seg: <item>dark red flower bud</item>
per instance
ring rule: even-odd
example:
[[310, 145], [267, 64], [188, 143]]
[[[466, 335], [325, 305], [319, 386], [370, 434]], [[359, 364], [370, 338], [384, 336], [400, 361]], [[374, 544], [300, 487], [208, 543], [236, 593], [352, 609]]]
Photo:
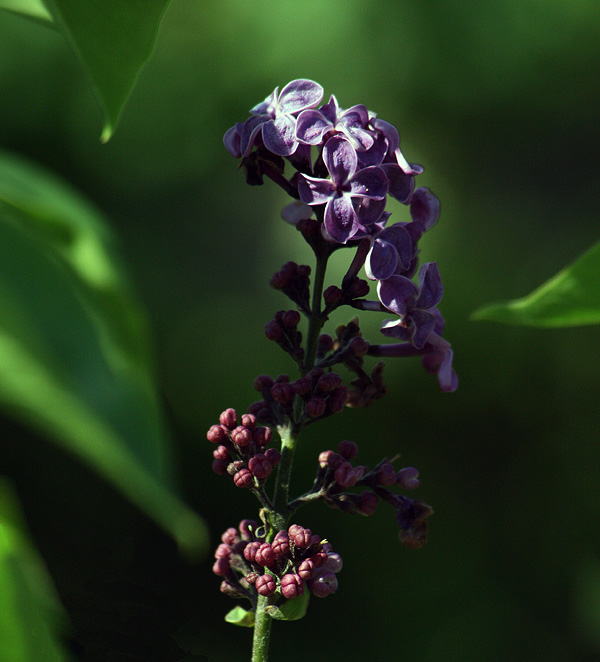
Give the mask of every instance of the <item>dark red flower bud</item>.
[[338, 413], [342, 411], [348, 400], [348, 390], [345, 386], [341, 386], [341, 387], [333, 391], [329, 396], [327, 402], [327, 409], [332, 413]]
[[261, 391], [265, 388], [269, 388], [272, 386], [273, 382], [272, 378], [267, 375], [260, 375], [254, 379], [254, 387], [257, 391]]
[[276, 592], [277, 585], [275, 580], [270, 574], [266, 573], [257, 577], [255, 583], [255, 588], [259, 594], [266, 597], [271, 595]]
[[261, 545], [261, 543], [257, 541], [253, 541], [248, 543], [245, 547], [243, 551], [243, 555], [246, 560], [250, 562], [254, 562], [256, 554]]
[[231, 545], [225, 543], [220, 543], [215, 552], [215, 558], [230, 558], [232, 551]]
[[330, 351], [333, 349], [334, 343], [332, 336], [328, 334], [321, 334], [318, 341], [319, 349], [319, 353], [323, 355]]
[[271, 544], [265, 542], [261, 544], [256, 553], [254, 560], [256, 563], [262, 566], [271, 566], [275, 563], [276, 555], [271, 545]]
[[285, 327], [292, 329], [297, 327], [301, 319], [300, 313], [295, 310], [290, 310], [285, 312], [282, 316], [281, 321]]
[[329, 458], [330, 456], [336, 454], [331, 450], [326, 450], [328, 451], [323, 451], [319, 454], [318, 461], [321, 468], [325, 468], [328, 466]]
[[353, 442], [348, 440], [344, 440], [339, 443], [338, 448], [338, 453], [347, 460], [350, 460], [354, 458], [358, 455], [358, 446]]
[[359, 501], [358, 512], [362, 515], [367, 516], [371, 515], [375, 510], [378, 502], [378, 498], [372, 491], [364, 490], [359, 496]]
[[333, 285], [325, 289], [323, 293], [323, 298], [325, 302], [328, 306], [334, 306], [338, 304], [341, 300], [343, 295], [342, 290], [338, 287]]
[[362, 357], [366, 355], [370, 346], [368, 342], [361, 337], [357, 336], [352, 339], [348, 345], [348, 349], [349, 353], [355, 357]]
[[226, 475], [229, 462], [228, 460], [216, 459], [212, 463], [212, 471], [218, 475]]
[[294, 390], [292, 386], [288, 383], [284, 382], [277, 382], [272, 386], [271, 390], [271, 394], [274, 400], [282, 404], [287, 404], [291, 402], [294, 397]]
[[278, 320], [270, 320], [265, 327], [265, 334], [268, 339], [276, 342], [280, 340], [283, 336], [283, 331], [280, 324]]
[[289, 537], [296, 547], [302, 548], [304, 549], [310, 546], [311, 542], [312, 534], [311, 530], [295, 524], [294, 524], [289, 527], [288, 532]]
[[267, 478], [271, 473], [273, 469], [273, 466], [263, 453], [259, 453], [250, 458], [247, 466], [254, 476], [260, 480]]
[[294, 390], [295, 394], [302, 396], [308, 394], [311, 390], [312, 385], [311, 384], [311, 380], [305, 377], [304, 378], [300, 378], [296, 380], [290, 384]]
[[241, 418], [241, 425], [249, 429], [254, 429], [257, 424], [257, 420], [255, 415], [251, 414], [243, 414]]
[[243, 488], [247, 488], [253, 486], [254, 482], [254, 478], [252, 473], [246, 468], [243, 468], [237, 471], [233, 477], [234, 482], [237, 487]]
[[283, 596], [288, 599], [292, 599], [303, 594], [304, 590], [304, 582], [298, 575], [289, 573], [285, 575], [281, 578], [281, 591]]
[[240, 521], [238, 527], [239, 531], [243, 540], [249, 541], [254, 539], [255, 532], [258, 528], [258, 525], [256, 521], [249, 519], [244, 519]]
[[250, 572], [245, 576], [245, 580], [251, 585], [254, 585], [257, 579], [260, 575], [257, 574], [259, 573], [254, 572]]
[[271, 545], [274, 552], [277, 557], [279, 557], [287, 555], [289, 551], [289, 537], [287, 531], [279, 531], [276, 535]]
[[231, 433], [231, 438], [234, 443], [240, 448], [248, 446], [252, 440], [252, 431], [247, 428], [243, 426], [237, 426]]
[[362, 466], [353, 467], [350, 462], [343, 462], [336, 470], [334, 474], [335, 481], [342, 487], [347, 488], [354, 486], [362, 476], [364, 472], [364, 470]]
[[238, 530], [232, 527], [230, 527], [222, 534], [221, 539], [224, 544], [232, 545], [239, 541], [240, 538]]
[[253, 438], [254, 442], [260, 446], [265, 446], [269, 444], [272, 440], [272, 430], [267, 427], [258, 427], [253, 430]]
[[276, 466], [280, 463], [281, 459], [281, 453], [274, 448], [270, 448], [265, 451], [265, 456], [267, 460], [271, 463], [272, 467]]
[[342, 386], [342, 378], [337, 374], [332, 372], [323, 375], [319, 378], [317, 383], [317, 387], [321, 392], [325, 393], [329, 393]]
[[310, 579], [314, 576], [316, 569], [316, 563], [310, 558], [306, 559], [298, 566], [297, 573], [304, 581]]
[[307, 402], [306, 407], [307, 414], [312, 418], [317, 418], [323, 415], [325, 411], [327, 405], [326, 401], [322, 398], [314, 396]]
[[217, 459], [229, 461], [230, 457], [228, 449], [224, 445], [219, 445], [213, 452], [213, 458]]
[[231, 430], [237, 425], [238, 419], [236, 411], [232, 408], [228, 408], [220, 414], [219, 420], [222, 425]]
[[369, 287], [368, 282], [362, 279], [356, 278], [352, 284], [350, 290], [352, 298], [357, 298], [366, 296], [369, 292], [370, 288]]
[[338, 587], [338, 580], [334, 573], [330, 572], [324, 572], [311, 580], [309, 588], [314, 595], [321, 598], [326, 597], [336, 591]]
[[227, 433], [228, 431], [226, 427], [222, 425], [212, 425], [207, 433], [207, 439], [212, 443], [219, 443], [227, 438]]
[[225, 577], [231, 574], [230, 564], [227, 558], [221, 557], [215, 560], [215, 562], [212, 568], [214, 574]]

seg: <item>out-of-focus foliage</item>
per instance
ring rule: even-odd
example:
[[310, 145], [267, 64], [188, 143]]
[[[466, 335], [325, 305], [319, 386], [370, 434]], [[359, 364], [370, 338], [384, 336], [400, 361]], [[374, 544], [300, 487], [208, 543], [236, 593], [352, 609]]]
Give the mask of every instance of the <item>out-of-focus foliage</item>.
[[[359, 462], [372, 465], [384, 455], [402, 454], [400, 462], [420, 468], [421, 487], [413, 494], [434, 506], [429, 545], [414, 553], [397, 546], [394, 515], [382, 505], [371, 518], [355, 518], [311, 505], [298, 513], [298, 522], [327, 537], [344, 558], [343, 580], [335, 597], [312, 601], [304, 620], [274, 625], [272, 658], [303, 661], [307, 650], [289, 645], [290, 637], [310, 638], [315, 651], [330, 651], [332, 630], [320, 626], [336, 611], [335, 657], [351, 660], [394, 660], [595, 662], [600, 651], [597, 603], [593, 598], [600, 561], [600, 471], [598, 407], [600, 349], [597, 327], [541, 329], [469, 322], [470, 313], [488, 301], [508, 301], [534, 289], [598, 241], [599, 121], [600, 19], [597, 3], [556, 0], [491, 0], [487, 3], [330, 1], [324, 14], [321, 0], [196, 3], [174, 0], [165, 14], [155, 49], [113, 138], [104, 146], [96, 140], [99, 110], [62, 36], [7, 13], [0, 27], [0, 143], [56, 170], [94, 201], [111, 220], [158, 335], [159, 383], [174, 425], [173, 446], [188, 499], [209, 515], [213, 536], [257, 513], [244, 494], [210, 472], [211, 450], [203, 435], [227, 405], [243, 409], [258, 396], [251, 384], [258, 373], [295, 373], [281, 352], [263, 338], [264, 323], [289, 302], [267, 287], [269, 277], [289, 258], [310, 264], [310, 254], [293, 228], [278, 218], [286, 198], [273, 186], [247, 188], [235, 160], [223, 149], [222, 134], [276, 87], [301, 76], [318, 81], [346, 107], [361, 102], [400, 129], [403, 154], [426, 168], [418, 183], [430, 187], [443, 203], [440, 222], [423, 240], [422, 261], [437, 260], [446, 290], [441, 304], [460, 382], [458, 392], [446, 396], [415, 361], [388, 361], [384, 373], [390, 394], [364, 412], [348, 411], [305, 434], [296, 457], [292, 493], [299, 494], [312, 484], [318, 453], [346, 437], [360, 444]], [[158, 532], [131, 532], [132, 541], [123, 541], [122, 508], [89, 479], [86, 492], [69, 464], [55, 457], [53, 476], [32, 461], [39, 446], [3, 436], [3, 467], [14, 476], [38, 541], [66, 604], [82, 647], [102, 641], [106, 651], [125, 653], [127, 639], [109, 636], [119, 627], [147, 625], [138, 638], [163, 653], [176, 633], [179, 647], [211, 659], [243, 659], [249, 649], [250, 630], [221, 623], [233, 603], [220, 594], [209, 563], [191, 569], [173, 559]], [[335, 255], [326, 285], [338, 283], [345, 270], [343, 251]], [[91, 527], [102, 531], [104, 545], [97, 553], [86, 543]], [[364, 316], [364, 328], [377, 339], [380, 317]], [[404, 206], [395, 206], [390, 223], [409, 220]], [[346, 323], [355, 311], [341, 312], [331, 323]], [[58, 515], [49, 509], [52, 498], [63, 506]]]
[[0, 659], [12, 662], [30, 662], [37, 660], [44, 662], [66, 662], [71, 659], [61, 641], [67, 632], [67, 618], [57, 599], [52, 581], [43, 562], [30, 540], [15, 496], [8, 482], [3, 478], [0, 483]]
[[0, 401], [5, 409], [36, 427], [94, 467], [173, 534], [185, 546], [196, 547], [201, 544], [202, 524], [168, 493], [171, 486], [168, 447], [154, 381], [146, 322], [115, 254], [113, 238], [98, 213], [72, 191], [45, 172], [5, 152], [0, 152]]
[[105, 118], [102, 140], [107, 141], [114, 132], [122, 111], [142, 68], [152, 52], [160, 22], [170, 0], [104, 0], [100, 3], [84, 0], [0, 0], [0, 7], [42, 21], [61, 30], [75, 52], [87, 74], [103, 110]]
[[479, 309], [471, 317], [477, 320], [491, 320], [505, 323], [544, 327], [561, 327], [594, 324], [600, 323], [600, 244], [597, 244], [584, 255], [524, 298], [502, 304], [492, 304]]

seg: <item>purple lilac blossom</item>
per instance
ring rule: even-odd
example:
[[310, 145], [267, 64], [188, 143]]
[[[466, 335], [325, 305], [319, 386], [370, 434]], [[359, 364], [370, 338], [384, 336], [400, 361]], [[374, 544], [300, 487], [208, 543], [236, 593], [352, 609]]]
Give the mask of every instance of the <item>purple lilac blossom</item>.
[[301, 174], [298, 181], [298, 189], [301, 201], [310, 206], [325, 205], [324, 228], [328, 236], [336, 242], [345, 243], [360, 231], [361, 225], [353, 204], [354, 198], [359, 202], [363, 199], [384, 200], [387, 192], [387, 178], [381, 169], [374, 165], [359, 170], [357, 153], [348, 140], [339, 136], [332, 136], [323, 147], [323, 160], [332, 179], [323, 179]]
[[330, 101], [318, 110], [310, 109], [302, 111], [298, 117], [296, 128], [296, 137], [300, 142], [310, 145], [319, 145], [326, 142], [326, 138], [335, 133], [342, 133], [357, 151], [364, 151], [370, 149], [374, 143], [373, 132], [369, 130], [369, 116], [368, 109], [363, 105], [357, 105], [345, 110], [340, 109], [335, 95], [331, 95]]
[[260, 132], [265, 147], [274, 154], [282, 156], [288, 156], [294, 153], [298, 145], [296, 137], [296, 117], [301, 111], [314, 107], [321, 101], [323, 94], [323, 88], [314, 81], [303, 79], [297, 79], [287, 84], [280, 93], [278, 86], [271, 95], [251, 109], [251, 117], [244, 123], [240, 133], [241, 144], [240, 149], [242, 156], [246, 156], [250, 152]]
[[378, 283], [378, 293], [381, 303], [389, 310], [400, 316], [401, 320], [386, 320], [382, 323], [381, 332], [386, 336], [409, 341], [417, 348], [422, 348], [430, 335], [434, 330], [437, 318], [435, 313], [437, 305], [442, 298], [443, 290], [440, 274], [436, 263], [426, 263], [419, 269], [419, 284], [418, 288], [411, 280], [403, 276], [394, 275]]

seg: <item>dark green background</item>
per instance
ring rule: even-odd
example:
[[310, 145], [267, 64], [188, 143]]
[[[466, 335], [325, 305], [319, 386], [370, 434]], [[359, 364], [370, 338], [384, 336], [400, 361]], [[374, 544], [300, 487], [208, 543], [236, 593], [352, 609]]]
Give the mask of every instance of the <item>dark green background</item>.
[[[163, 397], [175, 432], [175, 453], [187, 498], [207, 519], [216, 542], [221, 531], [256, 512], [255, 502], [210, 472], [211, 449], [203, 434], [227, 405], [243, 410], [256, 398], [251, 382], [258, 373], [278, 374], [294, 368], [263, 336], [264, 323], [288, 301], [267, 287], [268, 278], [284, 261], [309, 259], [298, 234], [278, 218], [286, 197], [272, 186], [251, 189], [222, 145], [222, 134], [276, 87], [300, 76], [315, 79], [345, 107], [362, 102], [399, 128], [406, 157], [426, 167], [418, 182], [431, 188], [443, 202], [440, 223], [423, 241], [422, 259], [439, 263], [446, 289], [442, 306], [461, 384], [455, 394], [443, 394], [416, 361], [387, 361], [388, 396], [365, 411], [351, 410], [308, 431], [300, 447], [293, 486], [298, 493], [310, 485], [318, 452], [350, 437], [360, 445], [359, 461], [370, 464], [400, 451], [402, 463], [419, 467], [423, 484], [416, 494], [434, 506], [429, 545], [416, 552], [399, 547], [393, 511], [383, 504], [371, 519], [352, 517], [314, 505], [299, 514], [299, 522], [328, 538], [345, 559], [338, 595], [313, 602], [303, 622], [275, 624], [272, 660], [597, 660], [600, 652], [599, 328], [536, 330], [468, 321], [470, 312], [486, 302], [523, 296], [598, 240], [600, 11], [593, 2], [491, 0], [487, 2], [310, 1], [194, 3], [174, 0], [163, 21], [154, 56], [141, 76], [113, 140], [100, 145], [101, 116], [78, 64], [60, 35], [7, 13], [0, 16], [0, 143], [52, 169], [86, 194], [110, 218], [154, 326]], [[17, 485], [33, 531], [75, 625], [73, 651], [90, 660], [180, 660], [188, 650], [212, 660], [248, 660], [251, 632], [223, 624], [222, 616], [235, 603], [220, 594], [208, 560], [190, 565], [177, 557], [173, 544], [86, 469], [6, 420], [0, 460]], [[343, 273], [343, 250], [332, 269], [330, 284]], [[406, 209], [396, 204], [393, 219], [407, 220]], [[379, 318], [366, 323], [375, 338]]]

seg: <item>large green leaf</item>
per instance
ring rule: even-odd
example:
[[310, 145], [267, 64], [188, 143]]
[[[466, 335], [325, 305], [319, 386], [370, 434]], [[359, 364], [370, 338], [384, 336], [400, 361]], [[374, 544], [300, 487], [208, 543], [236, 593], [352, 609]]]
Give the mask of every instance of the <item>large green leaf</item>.
[[152, 53], [161, 19], [170, 0], [44, 0], [45, 5], [77, 54], [90, 79], [105, 116], [102, 140], [107, 141], [114, 131], [124, 105], [144, 65]]
[[5, 153], [0, 153], [0, 405], [17, 417], [41, 431], [91, 465], [186, 546], [196, 548], [203, 543], [205, 531], [202, 522], [172, 494], [168, 444], [155, 387], [145, 319], [115, 254], [112, 237], [96, 211], [76, 194], [48, 174]]
[[16, 13], [41, 21], [49, 25], [53, 24], [52, 16], [42, 0], [0, 0], [0, 9], [4, 9]]
[[6, 480], [0, 480], [0, 659], [12, 662], [66, 662], [69, 658], [60, 641], [65, 632], [67, 619], [58, 600], [50, 577], [40, 556], [30, 541], [14, 494]]
[[600, 323], [600, 242], [572, 264], [562, 270], [549, 280], [525, 297], [504, 303], [491, 304], [479, 309], [472, 314], [473, 320], [489, 320], [511, 324], [545, 327], [563, 327], [596, 324]]

